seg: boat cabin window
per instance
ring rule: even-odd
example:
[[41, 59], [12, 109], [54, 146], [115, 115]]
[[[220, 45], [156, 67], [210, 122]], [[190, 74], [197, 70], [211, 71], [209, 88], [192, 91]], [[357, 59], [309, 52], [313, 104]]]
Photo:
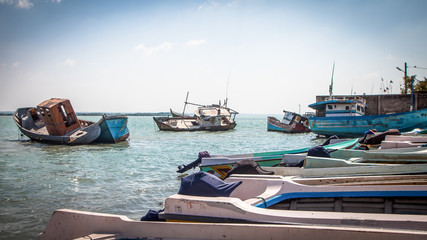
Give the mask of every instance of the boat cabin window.
[[345, 106], [345, 110], [349, 110], [351, 108], [349, 106]]
[[68, 127], [76, 123], [75, 122], [75, 121], [71, 115], [68, 115], [65, 109], [64, 105], [60, 104], [59, 107], [59, 111], [63, 120], [65, 123], [66, 127]]
[[293, 118], [293, 114], [290, 112], [285, 112], [284, 117], [283, 115], [282, 123], [286, 124], [290, 124], [290, 122], [291, 122]]
[[359, 104], [357, 107], [357, 111], [361, 111]]
[[42, 108], [40, 109], [43, 116], [49, 116], [50, 118], [50, 112], [48, 108]]

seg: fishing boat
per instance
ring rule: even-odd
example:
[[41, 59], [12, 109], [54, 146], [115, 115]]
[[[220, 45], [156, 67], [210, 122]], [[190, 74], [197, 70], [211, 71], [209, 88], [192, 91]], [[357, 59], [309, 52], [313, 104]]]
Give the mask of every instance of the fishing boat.
[[[224, 131], [236, 128], [235, 116], [239, 113], [227, 107], [227, 99], [221, 104], [203, 105], [188, 102], [188, 92], [187, 94], [183, 114], [172, 113], [173, 117], [153, 117], [153, 119], [160, 130], [165, 131]], [[198, 107], [193, 117], [184, 115], [186, 104], [197, 106]]]
[[311, 131], [319, 135], [329, 136], [336, 135], [340, 137], [359, 137], [363, 136], [365, 132], [371, 129], [375, 129], [380, 132], [384, 132], [390, 129], [397, 129], [401, 132], [405, 132], [410, 131], [416, 128], [427, 128], [427, 109], [422, 109], [417, 111], [378, 115], [364, 115], [366, 106], [358, 99], [343, 99], [331, 99], [309, 105], [310, 107], [319, 111], [326, 111], [326, 115], [323, 117], [312, 117], [309, 119], [309, 123]]
[[282, 120], [280, 122], [277, 118], [270, 116], [267, 119], [267, 127], [268, 131], [276, 131], [288, 133], [301, 133], [310, 132], [308, 119], [296, 113], [283, 110], [284, 114], [284, 115]]
[[68, 99], [52, 98], [41, 103], [35, 107], [18, 108], [13, 115], [14, 120], [21, 133], [34, 141], [59, 144], [88, 144], [94, 142], [108, 143], [124, 140], [129, 136], [129, 132], [127, 128], [127, 116], [104, 116], [99, 122], [87, 121], [78, 118], [69, 100]]
[[359, 227], [316, 225], [295, 225], [261, 224], [191, 223], [157, 222], [136, 221], [122, 215], [107, 214], [101, 213], [80, 211], [67, 209], [59, 209], [53, 213], [44, 230], [38, 238], [42, 240], [65, 240], [74, 239], [78, 240], [89, 239], [97, 240], [118, 239], [195, 239], [203, 240], [208, 239], [284, 239], [284, 237], [297, 240], [316, 240], [345, 239], [364, 240], [369, 238], [380, 240], [402, 240], [427, 239], [427, 231], [417, 231], [386, 229], [379, 229]]
[[366, 100], [360, 97], [337, 97], [333, 95], [333, 81], [335, 62], [332, 72], [331, 84], [329, 86], [329, 97], [322, 101], [311, 104], [309, 107], [317, 111], [316, 116], [308, 118], [311, 131], [319, 135], [328, 136], [336, 135], [340, 137], [362, 137], [366, 131], [373, 129], [380, 132], [384, 132], [390, 129], [397, 129], [401, 132], [408, 132], [418, 128], [427, 128], [427, 108], [415, 111], [394, 113], [377, 115], [366, 115]]
[[[211, 155], [207, 152], [203, 152], [199, 153], [198, 159], [189, 164], [179, 166], [177, 171], [181, 173], [192, 168], [199, 166], [201, 170], [213, 174], [222, 179], [226, 177], [227, 173], [233, 168], [234, 164], [238, 161], [245, 160], [249, 159], [254, 161], [258, 164], [263, 167], [271, 167], [280, 166], [282, 159], [285, 154], [290, 154], [307, 153], [309, 147], [305, 148], [290, 150], [266, 152], [253, 153], [243, 154], [221, 155]], [[340, 149], [344, 148], [349, 150], [358, 146], [358, 139], [344, 140], [337, 139], [335, 144], [333, 139], [329, 144], [324, 144], [324, 147], [328, 150]]]
[[[197, 172], [201, 176], [190, 175], [182, 179], [181, 187], [178, 193], [169, 197], [165, 201], [165, 207], [163, 212], [159, 213], [159, 218], [169, 221], [176, 221], [236, 223], [294, 224], [356, 227], [380, 229], [390, 229], [408, 231], [424, 231], [427, 224], [427, 175], [396, 175], [314, 178], [287, 177], [272, 175], [233, 175], [224, 181], [218, 180], [211, 180], [214, 176], [204, 173], [211, 177], [202, 176], [203, 172]], [[205, 189], [205, 193], [198, 190]]]

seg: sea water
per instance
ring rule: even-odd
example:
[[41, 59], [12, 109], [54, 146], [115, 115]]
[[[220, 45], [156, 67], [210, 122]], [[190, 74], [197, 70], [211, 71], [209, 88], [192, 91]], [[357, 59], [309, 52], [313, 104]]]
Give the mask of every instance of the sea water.
[[[21, 135], [11, 116], [0, 116], [0, 239], [34, 239], [43, 231], [52, 213], [57, 209], [71, 209], [123, 215], [138, 221], [149, 209], [162, 210], [165, 198], [179, 191], [181, 177], [200, 170], [195, 168], [182, 175], [176, 172], [178, 164], [187, 164], [195, 160], [199, 152], [207, 151], [211, 154], [229, 154], [287, 150], [318, 145], [324, 140], [316, 139], [313, 133], [299, 134], [286, 134], [267, 131], [267, 115], [240, 115], [236, 117], [237, 127], [233, 130], [222, 132], [167, 132], [159, 131], [151, 117], [129, 117], [128, 125], [131, 137], [126, 141], [115, 144], [82, 145], [78, 146], [54, 145], [33, 142]], [[99, 121], [100, 116], [86, 116], [81, 119]]]

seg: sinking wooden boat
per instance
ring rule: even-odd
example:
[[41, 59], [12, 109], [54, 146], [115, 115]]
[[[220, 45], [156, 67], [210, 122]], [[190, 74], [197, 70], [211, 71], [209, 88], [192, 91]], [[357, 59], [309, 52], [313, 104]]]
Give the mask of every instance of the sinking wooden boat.
[[52, 98], [41, 103], [36, 107], [18, 108], [13, 115], [14, 120], [21, 133], [34, 141], [59, 144], [88, 144], [93, 142], [110, 143], [124, 140], [129, 136], [129, 132], [127, 128], [127, 116], [104, 116], [99, 122], [87, 121], [78, 118], [69, 100], [68, 99]]
[[[191, 163], [187, 165], [183, 165], [179, 166], [178, 172], [183, 172], [186, 170], [199, 166], [201, 170], [213, 174], [222, 179], [226, 176], [229, 171], [233, 168], [234, 164], [238, 161], [249, 159], [254, 161], [258, 164], [263, 167], [271, 167], [280, 166], [284, 154], [291, 154], [306, 153], [309, 149], [309, 147], [305, 148], [290, 150], [268, 152], [264, 152], [243, 154], [221, 155], [210, 155], [206, 152], [199, 153], [198, 159]], [[349, 149], [354, 148], [358, 146], [358, 139], [353, 139], [351, 140], [338, 140], [335, 144], [333, 140], [330, 145], [325, 145], [324, 147], [329, 150], [342, 149]]]
[[78, 119], [69, 100], [65, 99], [52, 98], [41, 103], [35, 108], [20, 108], [15, 111], [13, 118], [21, 133], [30, 138], [31, 140], [43, 142], [63, 144], [87, 144], [92, 142], [99, 137], [101, 130], [100, 126], [91, 121], [86, 121]]
[[[318, 178], [309, 178], [287, 177], [271, 175], [267, 176], [257, 175], [233, 175], [221, 184], [215, 184], [221, 189], [233, 188], [231, 192], [224, 196], [189, 195], [190, 190], [184, 189], [182, 184], [179, 193], [166, 199], [164, 212], [158, 214], [160, 218], [169, 221], [176, 221], [237, 223], [294, 224], [368, 228], [377, 229], [390, 229], [408, 231], [424, 231], [427, 224], [427, 175], [395, 175]], [[190, 186], [201, 187], [193, 181]]]
[[370, 238], [380, 240], [400, 240], [427, 239], [427, 231], [421, 231], [400, 230], [388, 229], [376, 229], [372, 228], [337, 226], [335, 227], [323, 225], [295, 225], [261, 224], [191, 223], [153, 222], [145, 222], [132, 220], [125, 216], [72, 210], [66, 209], [61, 209], [54, 212], [51, 217], [44, 230], [38, 238], [42, 240], [48, 240], [91, 239], [95, 240], [120, 239], [223, 239], [284, 239], [284, 237], [297, 240], [309, 240], [316, 239], [320, 240], [343, 239], [365, 240]]
[[308, 119], [296, 113], [283, 110], [284, 114], [284, 115], [282, 120], [280, 122], [277, 118], [269, 116], [267, 119], [267, 127], [268, 131], [276, 131], [288, 133], [301, 133], [310, 132], [309, 123]]
[[336, 135], [340, 137], [359, 137], [363, 136], [365, 132], [371, 129], [375, 129], [380, 132], [384, 132], [390, 129], [397, 129], [401, 132], [407, 132], [417, 128], [427, 128], [427, 109], [423, 109], [409, 112], [402, 112], [390, 114], [376, 115], [365, 115], [366, 101], [361, 98], [348, 99], [346, 98], [338, 98], [330, 97], [326, 101], [318, 102], [308, 106], [320, 112], [325, 112], [324, 117], [313, 117], [309, 118], [309, 123], [311, 131], [319, 135], [329, 136]]
[[97, 123], [101, 128], [101, 132], [98, 138], [93, 142], [104, 143], [115, 143], [126, 140], [130, 136], [129, 130], [127, 127], [128, 118], [124, 115], [103, 115], [101, 119]]

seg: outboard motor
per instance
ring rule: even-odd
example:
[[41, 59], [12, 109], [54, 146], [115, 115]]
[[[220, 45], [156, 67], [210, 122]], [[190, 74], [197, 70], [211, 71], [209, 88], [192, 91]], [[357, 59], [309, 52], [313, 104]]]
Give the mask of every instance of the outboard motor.
[[178, 166], [178, 168], [177, 172], [179, 173], [183, 173], [189, 170], [190, 169], [197, 167], [201, 162], [202, 158], [206, 157], [210, 157], [210, 154], [206, 151], [202, 151], [204, 152], [199, 152], [198, 157], [196, 160], [187, 165], [185, 165], [183, 164]]
[[322, 157], [330, 158], [330, 154], [329, 154], [328, 150], [327, 150], [322, 146], [317, 146], [310, 148], [308, 151], [307, 156]]

